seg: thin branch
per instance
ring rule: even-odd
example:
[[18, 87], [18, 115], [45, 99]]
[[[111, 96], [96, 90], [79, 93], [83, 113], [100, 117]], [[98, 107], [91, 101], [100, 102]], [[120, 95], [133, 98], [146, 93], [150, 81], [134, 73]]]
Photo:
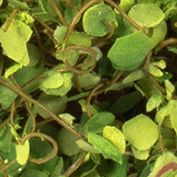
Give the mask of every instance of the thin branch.
[[[92, 0], [88, 2], [83, 6], [82, 7], [74, 17], [68, 28], [68, 30], [65, 37], [64, 42], [65, 46], [67, 43], [70, 35], [74, 29], [75, 26], [79, 21], [80, 16], [90, 7], [95, 4], [101, 2], [101, 0]], [[117, 10], [123, 18], [124, 18], [133, 26], [137, 29], [140, 30], [142, 30], [142, 27], [140, 26], [127, 15], [116, 3], [111, 0], [102, 0], [105, 2], [109, 4]]]
[[72, 127], [71, 127], [66, 123], [58, 116], [57, 116], [54, 114], [43, 105], [29, 96], [27, 95], [21, 90], [15, 86], [2, 79], [0, 79], [0, 84], [1, 84], [15, 92], [15, 93], [19, 95], [25, 100], [31, 103], [40, 108], [45, 112], [52, 118], [62, 126], [74, 134], [74, 135], [78, 137], [82, 137], [81, 133], [80, 133], [77, 131]]
[[142, 30], [142, 27], [139, 25], [128, 16], [115, 2], [111, 0], [104, 0], [105, 2], [109, 4], [117, 10], [123, 18], [124, 18], [134, 27], [139, 30]]
[[101, 83], [97, 85], [90, 93], [87, 99], [86, 104], [87, 115], [90, 117], [92, 116], [92, 114], [90, 106], [91, 100], [94, 95], [98, 89], [102, 88], [104, 85], [105, 84]]
[[18, 9], [14, 9], [4, 24], [2, 28], [4, 32], [7, 32], [10, 26], [18, 11]]
[[55, 140], [49, 136], [45, 134], [38, 132], [35, 132], [31, 133], [27, 135], [22, 139], [22, 143], [24, 144], [26, 140], [28, 140], [35, 137], [39, 137], [40, 138], [48, 141], [53, 147], [53, 149], [47, 156], [37, 159], [30, 156], [29, 160], [34, 163], [39, 164], [45, 163], [46, 162], [50, 160], [56, 156], [58, 151], [58, 146]]
[[82, 156], [76, 160], [67, 170], [64, 175], [66, 177], [68, 177], [72, 175], [83, 163], [85, 159], [85, 154], [82, 154], [84, 155], [80, 155]]
[[167, 39], [160, 43], [158, 47], [157, 46], [157, 51], [159, 51], [165, 47], [167, 47], [169, 45], [177, 44], [177, 38], [171, 38]]
[[54, 30], [49, 26], [47, 25], [49, 24], [47, 24], [38, 17], [34, 17], [36, 21], [37, 21], [47, 30], [52, 33], [54, 33]]
[[50, 3], [52, 7], [57, 15], [59, 20], [62, 24], [67, 26], [68, 25], [65, 19], [57, 5], [55, 0], [50, 0]]
[[84, 5], [82, 7], [77, 13], [74, 17], [68, 28], [68, 30], [64, 39], [64, 44], [68, 44], [67, 43], [69, 39], [70, 35], [74, 29], [75, 26], [79, 21], [80, 16], [90, 7], [95, 4], [99, 2], [101, 2], [101, 0], [92, 0], [90, 1]]

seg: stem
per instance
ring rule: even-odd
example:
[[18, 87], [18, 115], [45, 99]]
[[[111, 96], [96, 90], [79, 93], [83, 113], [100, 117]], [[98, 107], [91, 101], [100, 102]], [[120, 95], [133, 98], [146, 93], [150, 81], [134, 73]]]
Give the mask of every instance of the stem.
[[15, 92], [15, 93], [19, 95], [25, 100], [31, 103], [40, 108], [45, 112], [52, 118], [62, 126], [72, 133], [76, 136], [78, 137], [82, 137], [81, 133], [80, 133], [77, 131], [72, 127], [71, 127], [66, 123], [58, 116], [57, 116], [54, 114], [43, 105], [29, 96], [27, 95], [21, 90], [13, 85], [10, 84], [6, 81], [1, 78], [0, 80], [0, 84], [1, 84]]
[[18, 9], [14, 9], [8, 18], [3, 26], [3, 31], [6, 32], [7, 32], [10, 26], [18, 11]]
[[90, 118], [92, 115], [92, 114], [90, 106], [91, 100], [97, 90], [104, 86], [104, 85], [105, 84], [101, 83], [97, 85], [90, 93], [86, 102], [86, 106], [87, 114]]
[[[65, 37], [64, 42], [65, 46], [67, 43], [70, 35], [74, 29], [74, 27], [79, 21], [80, 16], [90, 7], [95, 4], [101, 2], [101, 0], [91, 0], [82, 7], [75, 16], [72, 21], [68, 28], [68, 30]], [[116, 3], [111, 0], [102, 0], [105, 2], [109, 4], [117, 10], [123, 18], [124, 18], [133, 26], [137, 29], [140, 30], [142, 30], [142, 27], [140, 26], [129, 17]]]
[[143, 66], [144, 69], [147, 69], [150, 64], [152, 55], [152, 51], [150, 51], [147, 56], [145, 62]]
[[70, 35], [74, 29], [74, 27], [79, 21], [80, 16], [90, 7], [95, 4], [99, 2], [101, 2], [101, 0], [92, 0], [90, 1], [83, 6], [82, 7], [77, 13], [74, 17], [68, 28], [68, 30], [64, 39], [64, 44], [66, 45], [68, 41]]
[[54, 30], [43, 21], [38, 17], [34, 17], [35, 19], [36, 20], [47, 30], [52, 33], [54, 33]]
[[163, 138], [160, 132], [161, 127], [159, 125], [159, 141], [160, 149], [162, 153], [165, 152], [165, 147], [164, 143]]
[[177, 38], [170, 38], [168, 39], [167, 39], [160, 43], [161, 44], [157, 47], [157, 51], [159, 51], [165, 47], [169, 45], [177, 44]]
[[68, 25], [66, 21], [58, 7], [55, 0], [50, 0], [50, 3], [52, 7], [57, 15], [59, 20], [62, 24], [67, 26]]
[[127, 15], [114, 1], [110, 0], [102, 0], [109, 4], [117, 10], [123, 18], [124, 18], [133, 26], [137, 29], [140, 30], [142, 30], [142, 27], [140, 26]]
[[81, 166], [85, 159], [85, 154], [82, 154], [84, 155], [80, 155], [82, 156], [76, 160], [67, 170], [64, 175], [66, 177], [72, 176], [70, 175], [72, 174]]
[[37, 132], [32, 132], [34, 133], [31, 133], [27, 135], [22, 139], [22, 143], [25, 143], [25, 141], [35, 137], [38, 137], [42, 139], [46, 140], [50, 143], [52, 144], [53, 148], [53, 150], [45, 157], [37, 159], [30, 156], [29, 160], [34, 163], [39, 164], [45, 163], [46, 162], [50, 160], [56, 156], [58, 151], [58, 146], [55, 140], [49, 136], [45, 134]]

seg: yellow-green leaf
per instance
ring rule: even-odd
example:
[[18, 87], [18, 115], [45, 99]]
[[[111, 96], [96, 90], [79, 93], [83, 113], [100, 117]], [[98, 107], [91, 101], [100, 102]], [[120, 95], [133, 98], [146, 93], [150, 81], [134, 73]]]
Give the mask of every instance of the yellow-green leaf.
[[23, 144], [17, 144], [16, 147], [16, 158], [17, 162], [21, 165], [24, 165], [27, 161], [29, 157], [30, 148], [29, 143], [29, 141], [25, 141], [25, 143]]
[[120, 130], [115, 127], [111, 126], [106, 126], [103, 130], [103, 137], [110, 141], [110, 142], [116, 146], [121, 153], [122, 154], [126, 153], [125, 152], [126, 145], [125, 140], [125, 138], [123, 134]]

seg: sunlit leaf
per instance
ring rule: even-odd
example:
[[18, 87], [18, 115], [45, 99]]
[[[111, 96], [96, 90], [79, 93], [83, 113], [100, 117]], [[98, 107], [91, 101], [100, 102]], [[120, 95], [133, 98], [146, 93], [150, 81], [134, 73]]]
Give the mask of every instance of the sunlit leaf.
[[10, 26], [7, 32], [4, 32], [2, 28], [0, 30], [0, 42], [4, 51], [4, 54], [15, 61], [24, 66], [26, 66], [28, 65], [30, 61], [28, 53], [26, 44], [30, 38], [32, 34], [32, 31], [29, 26], [22, 22], [17, 20], [15, 20]]
[[148, 117], [142, 114], [136, 116], [124, 123], [123, 128], [123, 132], [125, 136], [129, 143], [137, 149], [140, 150], [146, 150], [150, 148], [154, 145], [158, 138], [159, 133], [158, 132], [158, 127], [155, 122], [154, 122]]
[[140, 3], [142, 4], [137, 4], [133, 6], [130, 10], [128, 15], [136, 22], [141, 26], [144, 27], [148, 28], [153, 27], [157, 25], [163, 20], [165, 16], [163, 12], [157, 5], [149, 3]]
[[132, 149], [134, 157], [137, 159], [142, 160], [146, 160], [149, 156], [150, 149], [149, 151], [149, 149], [147, 150], [137, 150], [137, 149], [133, 147], [130, 149]]
[[29, 145], [29, 141], [25, 141], [25, 143], [23, 144], [17, 144], [16, 147], [16, 158], [17, 162], [21, 165], [24, 165], [27, 161], [29, 157], [30, 148]]
[[46, 94], [51, 95], [58, 95], [63, 96], [71, 89], [72, 85], [72, 73], [65, 73], [61, 74], [60, 72], [52, 70], [46, 72], [44, 78], [41, 83], [40, 86], [41, 90], [43, 90]]
[[125, 153], [126, 144], [125, 143], [125, 138], [122, 132], [118, 129], [114, 127], [109, 126], [105, 126], [107, 127], [104, 127], [103, 132], [103, 137], [110, 141], [111, 143], [117, 147], [119, 151], [123, 154]]
[[15, 64], [13, 65], [7, 69], [4, 75], [5, 78], [7, 78], [13, 74], [17, 71], [22, 68], [21, 64]]

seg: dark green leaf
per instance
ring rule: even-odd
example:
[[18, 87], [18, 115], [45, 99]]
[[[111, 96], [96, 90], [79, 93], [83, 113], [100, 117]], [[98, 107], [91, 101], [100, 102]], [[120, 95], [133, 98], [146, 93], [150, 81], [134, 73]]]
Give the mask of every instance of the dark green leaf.
[[115, 117], [114, 116], [112, 113], [106, 112], [102, 112], [98, 113], [93, 116], [88, 120], [84, 126], [84, 130], [85, 128], [86, 132], [90, 132], [101, 133], [103, 129], [106, 125], [112, 125], [114, 122]]
[[58, 133], [57, 136], [57, 140], [59, 147], [60, 151], [64, 154], [68, 156], [72, 156], [78, 154], [80, 151], [80, 149], [76, 143], [77, 139], [77, 137], [72, 134], [72, 133], [67, 130], [63, 128], [61, 128]]

